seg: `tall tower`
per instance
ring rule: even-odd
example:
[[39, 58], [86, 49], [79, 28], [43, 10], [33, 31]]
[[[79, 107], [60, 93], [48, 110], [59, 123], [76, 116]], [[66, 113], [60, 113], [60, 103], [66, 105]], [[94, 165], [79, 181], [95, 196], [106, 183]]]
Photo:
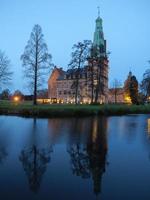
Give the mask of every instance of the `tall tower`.
[[[95, 29], [94, 36], [91, 53], [92, 63], [94, 58], [94, 68], [97, 75], [95, 76], [97, 77], [95, 91], [97, 91], [95, 94], [95, 96], [97, 100], [97, 102], [103, 103], [107, 103], [108, 101], [108, 61], [106, 45], [106, 41], [104, 37], [103, 26], [103, 21], [101, 17], [100, 16], [100, 11], [98, 11], [98, 16], [96, 20], [96, 24]], [[88, 64], [92, 65], [91, 63]]]
[[100, 16], [100, 11], [98, 11], [98, 16], [96, 20], [96, 25], [94, 35], [93, 43], [93, 47], [97, 49], [98, 53], [98, 56], [101, 57], [106, 57], [106, 40], [104, 38], [103, 25], [103, 21], [101, 17]]

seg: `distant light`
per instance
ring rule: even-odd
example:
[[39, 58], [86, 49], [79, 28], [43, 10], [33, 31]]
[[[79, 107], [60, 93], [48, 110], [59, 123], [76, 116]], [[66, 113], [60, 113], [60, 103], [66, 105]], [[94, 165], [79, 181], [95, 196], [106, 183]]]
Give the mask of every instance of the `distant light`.
[[127, 103], [131, 103], [131, 97], [129, 96], [125, 96], [125, 100]]
[[14, 96], [14, 100], [15, 102], [19, 102], [20, 100], [21, 99], [17, 96]]
[[150, 137], [150, 119], [147, 120], [148, 128], [148, 137]]

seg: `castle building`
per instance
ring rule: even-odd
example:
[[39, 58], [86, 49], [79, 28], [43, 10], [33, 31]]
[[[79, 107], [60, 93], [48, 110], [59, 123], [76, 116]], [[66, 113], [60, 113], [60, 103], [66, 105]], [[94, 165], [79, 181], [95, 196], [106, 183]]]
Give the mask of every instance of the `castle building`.
[[117, 87], [109, 88], [108, 103], [118, 103], [122, 104], [123, 103], [127, 104], [131, 104], [130, 92], [129, 91], [129, 86], [132, 75], [133, 75], [131, 71], [130, 71], [128, 75], [126, 81], [125, 79], [124, 83], [122, 87]]
[[[103, 27], [103, 23], [102, 19], [99, 15], [96, 21], [96, 25], [94, 35], [94, 37], [89, 57], [87, 59], [87, 65], [80, 69], [69, 69], [65, 71], [61, 68], [59, 67], [55, 67], [52, 72], [48, 81], [48, 98], [50, 98], [52, 102], [67, 103], [75, 103], [75, 91], [74, 84], [77, 77], [78, 75], [78, 83], [79, 85], [78, 90], [77, 103], [107, 103], [108, 101], [109, 90], [108, 87], [108, 61], [107, 52], [106, 41], [104, 37]], [[79, 73], [77, 74], [77, 70], [79, 70]]]

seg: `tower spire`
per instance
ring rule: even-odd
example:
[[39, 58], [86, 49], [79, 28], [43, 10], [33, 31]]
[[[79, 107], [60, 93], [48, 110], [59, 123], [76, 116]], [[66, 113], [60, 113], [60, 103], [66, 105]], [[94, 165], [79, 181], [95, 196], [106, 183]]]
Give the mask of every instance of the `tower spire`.
[[100, 8], [99, 6], [97, 7], [98, 11], [98, 16], [96, 20], [96, 25], [94, 35], [93, 45], [94, 47], [98, 47], [99, 48], [98, 52], [99, 51], [100, 56], [102, 56], [106, 55], [106, 42], [104, 38], [103, 27], [102, 23], [103, 21], [101, 17], [100, 16]]
[[100, 17], [100, 7], [99, 6], [97, 7], [98, 11], [98, 17]]

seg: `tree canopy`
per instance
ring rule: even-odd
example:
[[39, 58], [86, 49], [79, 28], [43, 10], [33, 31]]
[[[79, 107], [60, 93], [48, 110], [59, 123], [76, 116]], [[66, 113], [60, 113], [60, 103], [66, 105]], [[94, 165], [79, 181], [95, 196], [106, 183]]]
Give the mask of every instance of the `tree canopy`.
[[43, 84], [44, 80], [44, 76], [48, 74], [50, 71], [52, 65], [51, 62], [52, 57], [51, 54], [48, 53], [48, 49], [47, 45], [44, 40], [44, 36], [42, 32], [42, 28], [38, 24], [34, 26], [30, 36], [30, 38], [25, 48], [24, 52], [21, 57], [23, 68], [24, 66], [24, 74], [27, 79], [28, 77], [29, 88], [33, 90], [31, 91], [34, 91], [34, 104], [36, 104], [37, 93], [37, 89]]
[[130, 97], [133, 104], [138, 104], [138, 82], [135, 76], [131, 76], [130, 84], [129, 85]]
[[88, 58], [90, 52], [91, 42], [90, 40], [85, 40], [82, 42], [78, 42], [78, 43], [73, 45], [72, 50], [73, 48], [73, 51], [71, 55], [71, 60], [68, 66], [73, 70], [74, 70], [75, 79], [72, 86], [72, 89], [74, 89], [75, 97], [75, 101], [76, 105], [78, 103], [78, 99], [80, 95], [79, 92], [79, 84], [80, 72], [83, 67], [85, 67], [85, 63], [87, 62], [87, 58]]
[[146, 70], [143, 76], [143, 79], [141, 83], [141, 89], [143, 94], [147, 97], [149, 97], [150, 95], [150, 69], [149, 69], [147, 70]]
[[10, 68], [11, 66], [9, 58], [5, 55], [5, 53], [0, 50], [0, 87], [2, 87], [2, 86], [7, 84], [10, 83], [12, 76], [13, 73], [11, 72]]

